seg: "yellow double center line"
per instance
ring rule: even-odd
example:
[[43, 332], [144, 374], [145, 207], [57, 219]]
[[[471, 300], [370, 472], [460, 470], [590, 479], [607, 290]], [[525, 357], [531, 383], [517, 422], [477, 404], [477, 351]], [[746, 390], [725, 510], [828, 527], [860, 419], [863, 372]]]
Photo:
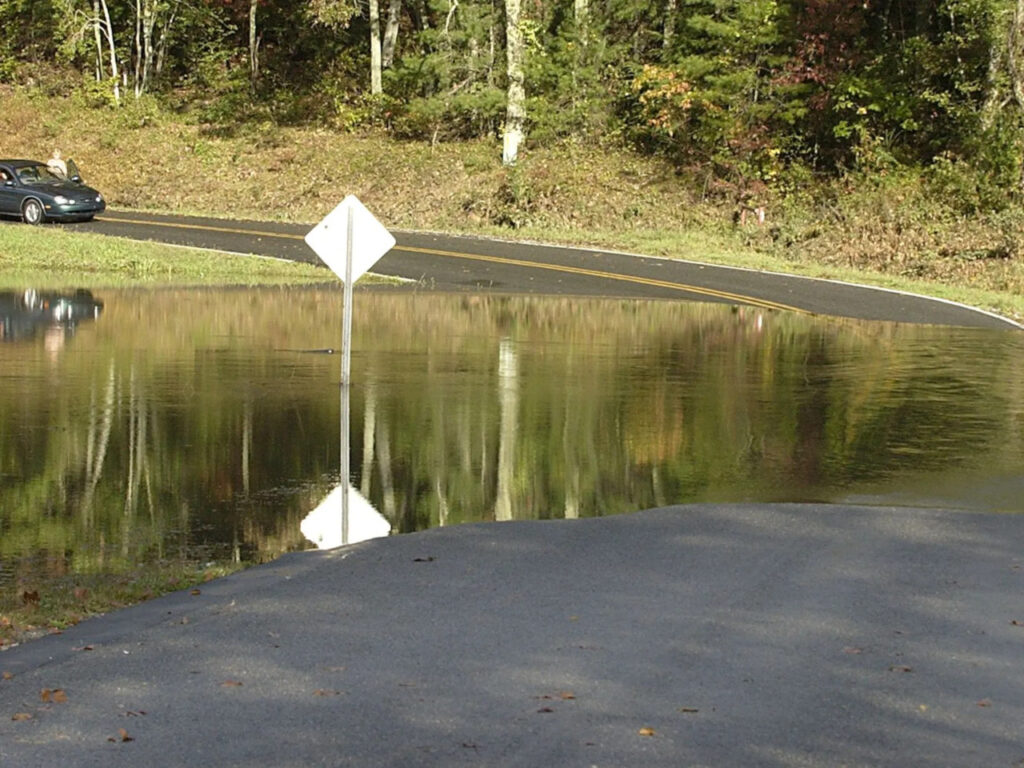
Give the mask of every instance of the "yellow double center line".
[[[807, 310], [798, 307], [740, 294], [687, 284], [591, 269], [501, 257], [425, 248], [397, 245], [394, 250], [440, 256], [479, 262], [484, 262], [585, 276], [630, 283], [694, 294], [765, 308], [810, 314]], [[145, 226], [153, 226], [243, 235], [257, 237], [296, 240], [304, 240], [303, 235], [247, 229], [103, 216], [100, 220]]]

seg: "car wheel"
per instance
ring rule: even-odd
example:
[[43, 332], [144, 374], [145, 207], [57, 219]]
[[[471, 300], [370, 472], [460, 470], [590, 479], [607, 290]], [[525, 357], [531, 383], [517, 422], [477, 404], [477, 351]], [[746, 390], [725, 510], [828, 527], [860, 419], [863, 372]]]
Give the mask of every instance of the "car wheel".
[[41, 203], [37, 200], [31, 198], [25, 201], [22, 210], [23, 221], [28, 224], [33, 225], [40, 224], [44, 219], [44, 212]]

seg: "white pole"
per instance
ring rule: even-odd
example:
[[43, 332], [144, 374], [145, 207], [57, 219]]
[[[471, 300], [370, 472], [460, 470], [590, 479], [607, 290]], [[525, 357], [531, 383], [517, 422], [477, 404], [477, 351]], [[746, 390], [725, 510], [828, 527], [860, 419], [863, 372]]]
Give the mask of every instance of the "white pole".
[[342, 496], [341, 540], [343, 545], [348, 544], [349, 534], [349, 523], [350, 427], [350, 391], [352, 308], [353, 292], [352, 288], [353, 246], [353, 210], [350, 206], [347, 212], [346, 259], [343, 300], [342, 350], [341, 363], [341, 441], [340, 450], [341, 466], [340, 477]]

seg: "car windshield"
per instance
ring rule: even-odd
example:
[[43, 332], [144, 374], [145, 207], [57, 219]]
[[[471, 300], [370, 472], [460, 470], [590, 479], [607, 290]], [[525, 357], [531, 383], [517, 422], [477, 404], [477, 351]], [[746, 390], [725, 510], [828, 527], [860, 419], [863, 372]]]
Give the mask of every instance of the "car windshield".
[[17, 169], [17, 174], [20, 181], [24, 184], [32, 184], [62, 182], [63, 180], [60, 176], [52, 171], [46, 165], [38, 164]]

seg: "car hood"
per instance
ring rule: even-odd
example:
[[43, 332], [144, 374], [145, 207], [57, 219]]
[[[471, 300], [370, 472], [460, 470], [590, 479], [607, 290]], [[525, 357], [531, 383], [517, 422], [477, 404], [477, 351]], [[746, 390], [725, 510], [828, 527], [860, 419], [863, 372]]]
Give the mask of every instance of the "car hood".
[[85, 185], [72, 182], [56, 182], [31, 185], [27, 185], [34, 189], [49, 195], [63, 195], [69, 197], [95, 196], [99, 194], [96, 190]]

